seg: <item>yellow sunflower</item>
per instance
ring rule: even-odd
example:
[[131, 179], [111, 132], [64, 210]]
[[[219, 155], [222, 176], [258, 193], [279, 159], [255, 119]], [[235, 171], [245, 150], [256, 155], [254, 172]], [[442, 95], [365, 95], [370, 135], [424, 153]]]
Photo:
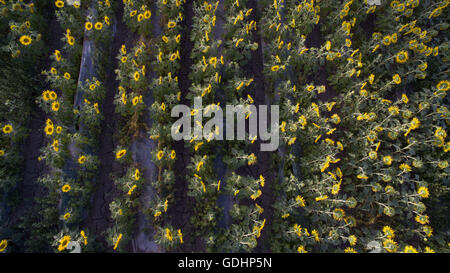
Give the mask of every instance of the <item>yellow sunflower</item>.
[[395, 74], [392, 78], [395, 84], [400, 84], [401, 82], [401, 76], [400, 78], [399, 74]]
[[96, 30], [101, 30], [103, 28], [103, 24], [101, 22], [97, 22], [97, 24], [96, 22], [94, 26]]
[[71, 237], [67, 235], [65, 236], [59, 241], [60, 243], [60, 245], [58, 247], [58, 251], [62, 251], [67, 248], [67, 247], [71, 240]]
[[91, 30], [93, 26], [91, 22], [86, 22], [85, 25], [85, 29], [87, 30]]
[[86, 160], [86, 156], [83, 155], [78, 158], [78, 163], [80, 164], [84, 164]]
[[127, 151], [124, 149], [121, 150], [116, 153], [116, 158], [119, 159], [123, 157], [126, 153]]
[[52, 103], [52, 110], [56, 112], [58, 111], [60, 107], [60, 103], [57, 101], [56, 101]]
[[383, 242], [383, 248], [387, 250], [388, 252], [392, 252], [391, 253], [396, 251], [398, 247], [397, 243], [391, 239], [388, 239]]
[[68, 220], [71, 216], [71, 214], [70, 213], [66, 213], [67, 214], [64, 214], [63, 218], [65, 219], [63, 220]]
[[408, 61], [408, 52], [403, 50], [399, 52], [398, 52], [396, 56], [396, 62], [399, 63], [406, 63], [404, 62]]
[[55, 6], [59, 8], [65, 7], [64, 6], [64, 2], [60, 0], [59, 0], [55, 2]]
[[66, 184], [61, 188], [62, 192], [64, 192], [65, 193], [70, 191], [71, 190], [71, 186], [67, 184]]
[[448, 90], [450, 86], [450, 82], [447, 80], [442, 80], [444, 81], [440, 81], [436, 86], [436, 88], [440, 91], [448, 91]]
[[4, 126], [2, 130], [3, 130], [3, 133], [8, 134], [12, 132], [13, 130], [13, 129], [12, 125], [8, 124]]
[[7, 245], [7, 240], [2, 240], [0, 243], [0, 252], [4, 252], [7, 247], [8, 243]]
[[21, 36], [19, 40], [20, 40], [21, 44], [26, 45], [24, 46], [28, 46], [30, 43], [31, 45], [32, 39], [31, 37], [27, 35], [22, 35], [24, 36]]
[[140, 79], [140, 74], [137, 70], [134, 74], [134, 80], [137, 81]]

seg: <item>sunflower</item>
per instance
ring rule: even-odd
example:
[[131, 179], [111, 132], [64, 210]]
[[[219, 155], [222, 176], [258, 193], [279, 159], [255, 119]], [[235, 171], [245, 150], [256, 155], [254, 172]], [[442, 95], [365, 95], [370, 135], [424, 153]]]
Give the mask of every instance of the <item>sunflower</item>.
[[55, 2], [55, 6], [59, 8], [65, 7], [64, 6], [64, 2], [60, 0], [58, 0]]
[[391, 207], [385, 206], [383, 210], [383, 213], [388, 216], [391, 217], [395, 215], [395, 209]]
[[390, 166], [392, 163], [392, 157], [390, 156], [384, 156], [383, 159], [384, 164], [388, 166]]
[[93, 26], [91, 22], [86, 22], [85, 25], [85, 29], [87, 30], [91, 30]]
[[436, 86], [436, 88], [440, 91], [446, 91], [448, 90], [450, 86], [450, 82], [447, 80], [442, 80], [444, 81], [440, 81]]
[[59, 141], [56, 139], [55, 139], [52, 144], [52, 146], [55, 152], [58, 152], [59, 150]]
[[135, 96], [132, 100], [133, 107], [134, 106], [136, 106], [139, 101], [139, 97], [137, 96]]
[[170, 21], [169, 21], [167, 25], [169, 29], [170, 28], [174, 28], [176, 26], [176, 22]]
[[384, 235], [389, 239], [393, 239], [395, 237], [395, 233], [393, 229], [392, 228], [388, 226], [384, 226], [382, 230]]
[[151, 16], [151, 11], [147, 10], [146, 12], [145, 10], [144, 17], [145, 19], [149, 19]]
[[67, 248], [67, 247], [71, 240], [71, 237], [67, 235], [65, 236], [59, 241], [60, 243], [59, 248], [58, 246], [58, 251], [62, 251]]
[[391, 239], [388, 239], [383, 242], [383, 248], [387, 250], [388, 252], [392, 252], [391, 253], [396, 251], [398, 247], [397, 243]]
[[87, 240], [87, 236], [85, 234], [84, 230], [81, 230], [80, 234], [83, 238], [84, 240], [84, 244], [87, 245], [88, 244]]
[[352, 43], [353, 42], [349, 39], [346, 39], [345, 42], [346, 47], [351, 47]]
[[31, 45], [32, 39], [31, 37], [27, 35], [22, 35], [24, 36], [21, 36], [19, 40], [21, 44], [26, 45], [24, 46], [28, 46], [30, 43]]
[[164, 102], [160, 105], [162, 106], [160, 107], [162, 111], [165, 111], [166, 107], [165, 103]]
[[138, 81], [140, 77], [140, 74], [137, 70], [134, 74], [134, 80], [137, 81]]
[[54, 52], [55, 58], [58, 62], [61, 60], [61, 52], [59, 50], [55, 50]]
[[140, 173], [139, 169], [136, 169], [135, 172], [134, 177], [136, 181], [140, 179]]
[[45, 102], [46, 101], [50, 100], [50, 92], [49, 90], [45, 90], [44, 92], [43, 90], [42, 97]]
[[45, 133], [48, 135], [52, 135], [54, 131], [54, 129], [53, 125], [46, 125], [45, 129]]
[[421, 71], [425, 71], [428, 67], [428, 66], [427, 62], [425, 62], [421, 64], [418, 66], [419, 71], [420, 70]]
[[404, 62], [408, 61], [408, 52], [403, 50], [398, 53], [397, 52], [396, 58], [396, 62], [399, 63], [406, 63]]
[[0, 149], [0, 156], [4, 156], [5, 155], [5, 151], [2, 149]]
[[308, 253], [304, 246], [302, 245], [301, 245], [297, 248], [297, 252], [300, 253]]
[[157, 154], [157, 159], [160, 160], [161, 160], [164, 154], [163, 151], [159, 151]]
[[370, 151], [368, 155], [370, 159], [374, 160], [377, 159], [377, 152], [375, 151]]
[[409, 245], [405, 246], [405, 247], [403, 252], [406, 253], [418, 253], [418, 251], [412, 246]]
[[61, 126], [57, 126], [56, 129], [56, 133], [59, 134], [62, 132], [62, 127]]
[[64, 72], [64, 77], [65, 79], [70, 80], [71, 76], [67, 71], [65, 74]]
[[54, 101], [56, 102], [53, 102], [51, 108], [52, 106], [52, 110], [56, 112], [58, 111], [60, 107], [60, 103], [58, 101]]
[[397, 41], [397, 33], [393, 33], [395, 34], [392, 34], [391, 39], [392, 43], [396, 43]]
[[74, 45], [75, 41], [74, 37], [69, 35], [67, 37], [67, 41], [69, 45]]
[[305, 207], [305, 201], [303, 197], [299, 195], [296, 197], [296, 203], [301, 207]]
[[105, 15], [104, 20], [107, 25], [110, 25], [110, 20], [108, 16], [106, 16]]
[[374, 131], [370, 131], [368, 135], [367, 134], [367, 138], [370, 142], [374, 142], [377, 138], [378, 137], [376, 132]]
[[4, 252], [8, 244], [7, 245], [7, 240], [2, 240], [0, 243], [0, 252]]
[[399, 168], [400, 169], [405, 172], [410, 172], [411, 170], [411, 168], [408, 164], [404, 163], [400, 165]]
[[96, 22], [94, 26], [96, 30], [101, 30], [103, 28], [103, 24], [100, 22]]
[[134, 17], [137, 13], [137, 12], [138, 11], [134, 10], [130, 12], [130, 17]]
[[8, 134], [10, 134], [13, 130], [13, 129], [12, 125], [8, 124], [6, 125], [4, 125], [2, 129], [3, 131], [3, 133]]
[[96, 87], [96, 84], [90, 84], [89, 89], [92, 91], [94, 91]]
[[348, 238], [349, 243], [352, 247], [353, 246], [355, 245], [357, 241], [357, 237], [354, 235], [350, 235]]
[[429, 247], [427, 247], [429, 246], [425, 247], [425, 249], [424, 253], [435, 253], [435, 251]]
[[415, 219], [416, 221], [417, 222], [423, 225], [427, 224], [428, 222], [429, 224], [429, 220], [427, 215], [416, 215]]
[[120, 150], [116, 153], [116, 158], [119, 159], [123, 157], [126, 153], [127, 151], [124, 149]]
[[384, 190], [385, 190], [386, 194], [393, 194], [395, 193], [395, 189], [391, 186], [389, 185], [387, 186], [386, 186]]
[[123, 63], [126, 63], [127, 61], [127, 57], [125, 56], [124, 55], [121, 59], [122, 64]]
[[57, 97], [57, 96], [56, 92], [52, 91], [49, 91], [48, 94], [49, 99], [51, 100], [55, 100]]
[[396, 7], [397, 12], [403, 12], [405, 9], [405, 5], [403, 3], [399, 3]]
[[439, 48], [437, 45], [433, 50], [433, 56], [437, 56], [439, 53]]
[[171, 53], [170, 60], [171, 61], [175, 61], [176, 60], [178, 56], [177, 53], [173, 53], [172, 55]]
[[71, 187], [70, 185], [66, 184], [61, 188], [62, 192], [66, 193], [66, 192], [70, 191]]
[[342, 220], [345, 215], [345, 214], [344, 210], [343, 210], [339, 208], [335, 208], [332, 214], [333, 218], [336, 220]]
[[278, 71], [280, 67], [277, 65], [273, 66], [272, 65], [271, 70], [274, 72]]
[[336, 183], [338, 184], [334, 184], [331, 189], [331, 193], [334, 195], [337, 195], [339, 193], [340, 189], [340, 183]]
[[355, 249], [350, 247], [348, 247], [343, 251], [346, 253], [357, 253]]
[[65, 219], [63, 220], [68, 220], [71, 216], [71, 214], [70, 213], [66, 213], [67, 214], [64, 214], [63, 218]]
[[141, 22], [143, 20], [144, 16], [143, 14], [139, 14], [137, 18], [138, 22]]
[[391, 37], [388, 35], [384, 37], [382, 41], [383, 45], [388, 46], [391, 44]]
[[409, 101], [409, 100], [406, 94], [402, 94], [402, 100], [406, 105]]
[[400, 84], [401, 82], [401, 76], [400, 78], [399, 74], [395, 74], [392, 78], [395, 84]]
[[443, 161], [439, 161], [438, 163], [438, 167], [441, 169], [444, 169], [448, 167], [448, 161], [444, 160]]
[[86, 156], [83, 155], [78, 158], [78, 163], [80, 164], [84, 164], [86, 160]]

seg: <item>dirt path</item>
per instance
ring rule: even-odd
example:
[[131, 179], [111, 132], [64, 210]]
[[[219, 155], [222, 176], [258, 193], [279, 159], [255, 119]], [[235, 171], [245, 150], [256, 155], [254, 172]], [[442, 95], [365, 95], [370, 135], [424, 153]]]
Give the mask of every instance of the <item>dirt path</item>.
[[[258, 139], [252, 147], [252, 152], [254, 152], [257, 157], [257, 164], [251, 168], [251, 173], [257, 177], [262, 174], [265, 179], [265, 185], [262, 189], [262, 195], [257, 203], [264, 209], [261, 219], [266, 219], [265, 228], [262, 230], [261, 235], [258, 240], [258, 246], [252, 251], [258, 253], [265, 252], [270, 252], [270, 243], [268, 239], [270, 235], [270, 231], [267, 227], [271, 224], [273, 216], [273, 205], [274, 199], [273, 190], [273, 186], [275, 182], [275, 172], [272, 168], [272, 159], [271, 161], [272, 152], [261, 152], [260, 149], [261, 141]], [[266, 94], [263, 70], [264, 59], [263, 58], [263, 43], [262, 38], [259, 32], [253, 32], [253, 40], [259, 44], [257, 51], [252, 51], [251, 58], [245, 68], [250, 78], [254, 79], [253, 89], [250, 95], [254, 98], [255, 106], [259, 107], [259, 105], [270, 105], [270, 101]], [[251, 13], [250, 20], [255, 20], [258, 26], [261, 26], [261, 12], [258, 8], [258, 0], [248, 0], [248, 8], [253, 8], [254, 12]]]
[[100, 163], [98, 171], [97, 183], [95, 189], [90, 210], [87, 218], [84, 224], [88, 229], [90, 234], [95, 237], [95, 240], [106, 248], [107, 246], [105, 239], [104, 233], [112, 224], [110, 216], [109, 205], [112, 201], [114, 196], [114, 189], [111, 174], [118, 167], [115, 163], [113, 152], [115, 146], [113, 137], [116, 126], [116, 120], [115, 107], [113, 103], [118, 84], [115, 80], [116, 76], [114, 71], [117, 67], [117, 62], [115, 58], [122, 44], [127, 41], [125, 44], [131, 44], [129, 37], [129, 33], [126, 26], [122, 21], [123, 9], [123, 3], [120, 2], [116, 14], [116, 26], [111, 46], [109, 60], [111, 60], [111, 64], [107, 71], [107, 79], [105, 83], [106, 92], [101, 111], [103, 112], [104, 118], [101, 123], [101, 129], [99, 145], [98, 149], [99, 153], [98, 155]]
[[[177, 155], [174, 167], [175, 177], [174, 193], [175, 203], [168, 209], [168, 213], [171, 219], [172, 225], [178, 228], [182, 229], [183, 234], [194, 234], [193, 226], [189, 222], [190, 217], [193, 213], [191, 198], [187, 196], [188, 186], [188, 182], [186, 179], [187, 171], [186, 167], [189, 163], [191, 155], [189, 151], [184, 148], [184, 141], [178, 141], [173, 143]], [[184, 5], [184, 19], [181, 24], [183, 28], [181, 35], [181, 54], [180, 59], [181, 67], [178, 73], [179, 81], [179, 87], [182, 95], [180, 104], [190, 105], [186, 97], [192, 84], [190, 77], [192, 63], [191, 54], [193, 46], [190, 35], [192, 28], [194, 14], [193, 7], [193, 1], [188, 0]], [[197, 251], [201, 251], [197, 241], [193, 236], [185, 236], [185, 242], [179, 251], [188, 252]]]

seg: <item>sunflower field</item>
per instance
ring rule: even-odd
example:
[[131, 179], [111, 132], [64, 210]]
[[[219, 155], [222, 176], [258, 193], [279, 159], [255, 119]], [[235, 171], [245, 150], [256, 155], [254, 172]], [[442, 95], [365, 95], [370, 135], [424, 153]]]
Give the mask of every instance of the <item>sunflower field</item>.
[[[0, 0], [0, 253], [137, 252], [155, 253], [180, 252], [382, 253], [418, 253], [450, 252], [450, 139], [446, 131], [450, 123], [449, 98], [449, 0], [75, 0]], [[219, 107], [279, 105], [279, 147], [274, 151], [261, 151], [260, 146], [267, 141], [245, 130], [246, 140], [221, 140], [217, 136], [224, 133], [216, 126], [202, 138], [175, 140], [173, 124], [179, 119], [171, 113], [178, 104], [194, 108], [197, 98], [202, 98], [203, 116], [194, 109], [190, 113], [193, 128], [198, 124], [205, 130], [207, 122]], [[251, 112], [244, 116], [247, 124], [252, 118]]]

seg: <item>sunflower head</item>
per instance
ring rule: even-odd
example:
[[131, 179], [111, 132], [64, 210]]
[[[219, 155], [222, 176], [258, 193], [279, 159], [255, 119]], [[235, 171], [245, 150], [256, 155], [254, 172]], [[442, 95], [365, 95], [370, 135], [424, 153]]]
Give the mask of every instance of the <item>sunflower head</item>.
[[13, 130], [13, 129], [12, 125], [8, 124], [2, 127], [4, 128], [2, 129], [3, 133], [8, 134], [10, 134]]
[[22, 45], [28, 46], [30, 43], [31, 45], [32, 39], [31, 37], [27, 35], [22, 35], [24, 36], [21, 36], [19, 40]]
[[71, 187], [70, 185], [66, 184], [62, 187], [62, 191], [66, 193], [66, 192], [70, 191]]

